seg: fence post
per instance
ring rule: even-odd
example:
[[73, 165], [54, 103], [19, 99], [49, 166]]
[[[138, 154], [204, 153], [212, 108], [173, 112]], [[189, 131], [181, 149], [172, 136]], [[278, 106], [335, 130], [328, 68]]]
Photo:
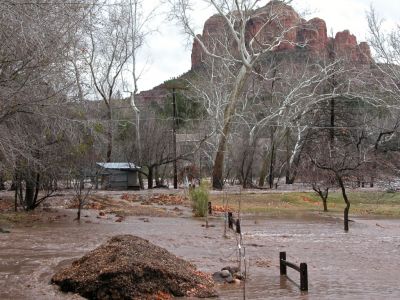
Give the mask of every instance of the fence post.
[[241, 234], [241, 228], [240, 221], [238, 218], [236, 221], [236, 233]]
[[208, 202], [208, 214], [211, 215], [212, 215], [212, 203], [210, 202]]
[[286, 259], [286, 252], [281, 252], [279, 253], [280, 269], [280, 275], [287, 275], [287, 267], [285, 263]]
[[228, 212], [228, 225], [229, 229], [233, 229], [233, 214], [232, 212]]
[[305, 263], [300, 263], [300, 287], [301, 291], [308, 291], [308, 277], [307, 264]]

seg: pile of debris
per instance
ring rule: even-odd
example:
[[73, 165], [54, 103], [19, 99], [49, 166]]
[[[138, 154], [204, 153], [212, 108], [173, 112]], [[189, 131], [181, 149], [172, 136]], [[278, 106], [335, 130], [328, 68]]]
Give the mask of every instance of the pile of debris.
[[173, 297], [183, 296], [204, 298], [217, 296], [212, 278], [204, 273], [197, 271], [194, 265], [177, 257], [166, 250], [157, 246], [142, 238], [130, 235], [120, 235], [112, 238], [106, 243], [92, 251], [52, 277], [52, 283], [59, 285], [62, 291], [78, 293], [82, 296], [91, 299], [153, 299]]
[[4, 197], [0, 198], [0, 212], [8, 211], [12, 211], [14, 208], [14, 199], [11, 197]]
[[233, 207], [229, 206], [216, 205], [212, 205], [212, 211], [217, 213], [232, 212], [236, 211]]
[[[112, 203], [112, 199], [108, 197], [104, 196], [94, 195], [90, 195], [83, 203], [82, 208], [85, 209], [103, 210], [105, 209]], [[69, 205], [66, 207], [69, 209], [76, 209], [79, 207], [79, 203], [77, 197], [73, 198]]]
[[145, 199], [145, 195], [137, 194], [130, 194], [124, 193], [121, 197], [122, 200], [133, 202], [140, 202], [144, 200]]
[[148, 199], [145, 200], [141, 203], [144, 205], [149, 205], [153, 204], [162, 205], [182, 205], [189, 200], [185, 197], [180, 195], [172, 194], [157, 194], [159, 195], [154, 195]]
[[140, 194], [142, 195], [136, 194], [123, 194], [121, 197], [122, 200], [124, 200], [132, 202], [141, 202], [142, 205], [150, 205], [154, 204], [161, 205], [182, 205], [188, 202], [188, 198], [184, 196], [176, 194], [156, 194], [148, 195]]

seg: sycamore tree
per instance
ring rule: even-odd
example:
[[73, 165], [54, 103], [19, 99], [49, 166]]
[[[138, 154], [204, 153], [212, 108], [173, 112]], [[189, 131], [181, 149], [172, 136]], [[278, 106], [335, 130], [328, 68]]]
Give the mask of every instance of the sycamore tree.
[[[266, 53], [247, 80], [231, 121], [231, 132], [226, 141], [230, 146], [226, 148], [225, 153], [229, 153], [229, 159], [225, 159], [226, 169], [222, 176], [228, 177], [235, 173], [244, 185], [252, 185], [251, 175], [259, 173], [259, 186], [264, 186], [265, 178], [268, 177], [269, 186], [273, 187], [274, 175], [282, 172], [286, 167], [288, 179], [292, 182], [296, 176], [302, 153], [309, 135], [312, 123], [318, 113], [316, 107], [331, 97], [332, 93], [324, 89], [328, 79], [346, 72], [346, 68], [336, 60], [330, 62], [326, 60], [313, 58], [309, 51]], [[235, 75], [223, 61], [208, 57], [204, 61], [203, 68], [192, 70], [196, 75], [190, 82], [190, 88], [204, 108], [210, 138], [207, 142], [210, 147], [210, 153], [217, 153], [219, 133], [223, 130], [225, 124], [224, 119], [225, 108], [228, 106], [232, 83], [235, 79]], [[287, 154], [283, 158], [279, 153]]]
[[130, 34], [129, 12], [125, 2], [120, 4], [108, 5], [98, 8], [98, 12], [90, 14], [90, 24], [86, 30], [87, 38], [86, 46], [83, 50], [84, 54], [84, 62], [92, 78], [90, 78], [96, 94], [100, 96], [106, 107], [106, 118], [108, 123], [106, 132], [107, 140], [106, 161], [110, 163], [113, 149], [113, 123], [112, 116], [113, 104], [117, 97], [117, 93], [122, 87], [121, 77], [124, 69], [132, 55], [129, 36]]
[[186, 0], [170, 0], [172, 14], [174, 19], [178, 21], [187, 35], [194, 39], [205, 55], [219, 60], [225, 64], [229, 70], [230, 74], [234, 78], [231, 84], [226, 106], [223, 112], [223, 123], [222, 128], [218, 135], [218, 144], [214, 162], [212, 178], [214, 188], [221, 189], [223, 185], [224, 158], [228, 139], [235, 116], [235, 112], [238, 104], [241, 100], [247, 82], [258, 60], [266, 53], [272, 52], [286, 43], [291, 43], [288, 37], [294, 29], [294, 25], [282, 21], [296, 13], [286, 5], [291, 1], [272, 1], [260, 10], [258, 1], [203, 1], [211, 6], [216, 13], [215, 19], [223, 26], [221, 32], [204, 32], [202, 37], [196, 34], [192, 25], [192, 15], [194, 7], [194, 1]]
[[384, 21], [378, 17], [376, 11], [371, 7], [370, 11], [367, 14], [367, 18], [370, 32], [369, 43], [373, 48], [375, 57], [374, 72], [370, 75], [373, 75], [372, 79], [378, 88], [374, 90], [372, 94], [367, 98], [371, 103], [377, 107], [389, 107], [393, 109], [399, 109], [400, 105], [400, 89], [399, 85], [400, 77], [400, 26], [398, 23], [391, 31], [383, 30]]

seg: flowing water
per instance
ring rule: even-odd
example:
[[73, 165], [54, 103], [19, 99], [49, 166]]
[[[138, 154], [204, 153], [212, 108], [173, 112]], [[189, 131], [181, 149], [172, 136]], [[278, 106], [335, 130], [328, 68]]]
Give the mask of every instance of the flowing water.
[[[246, 299], [400, 299], [400, 220], [379, 220], [357, 219], [350, 225], [350, 233], [343, 233], [341, 220], [316, 216], [303, 216], [294, 218], [275, 218], [255, 217], [243, 218], [242, 227], [247, 260], [251, 263], [248, 270], [249, 276], [245, 289]], [[143, 218], [131, 217], [120, 223], [115, 223], [113, 219], [99, 221], [91, 214], [87, 219], [93, 222], [77, 224], [71, 221], [72, 217], [63, 218], [55, 223], [12, 229], [10, 234], [0, 234], [0, 299], [80, 299], [79, 295], [65, 294], [58, 291], [56, 287], [49, 284], [50, 278], [54, 272], [102, 243], [110, 237], [117, 234], [131, 234], [141, 236], [183, 258], [195, 263], [201, 270], [212, 273], [228, 265], [235, 265], [237, 252], [236, 239], [233, 233], [229, 233], [229, 239], [223, 238], [223, 219], [212, 219], [210, 223], [216, 226], [207, 229], [201, 226], [204, 222], [190, 218], [150, 218], [145, 223]], [[297, 263], [304, 262], [308, 263], [309, 283], [309, 293], [301, 293], [298, 287], [299, 275], [295, 270], [287, 269], [291, 280], [279, 276], [279, 251], [287, 251], [287, 260]], [[225, 285], [219, 287], [220, 299], [243, 299], [243, 285]]]

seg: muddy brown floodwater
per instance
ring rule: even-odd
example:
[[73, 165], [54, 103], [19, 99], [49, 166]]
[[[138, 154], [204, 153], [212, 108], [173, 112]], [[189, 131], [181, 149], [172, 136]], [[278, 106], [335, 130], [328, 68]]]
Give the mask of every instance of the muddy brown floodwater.
[[[342, 231], [342, 220], [313, 215], [288, 219], [253, 217], [244, 218], [242, 225], [246, 247], [246, 255], [250, 262], [249, 277], [246, 286], [246, 299], [400, 299], [400, 220], [382, 220], [356, 219], [347, 234]], [[123, 223], [116, 223], [112, 220], [102, 220], [100, 224], [88, 223], [77, 224], [71, 221], [72, 216], [57, 223], [40, 225], [24, 228], [13, 228], [10, 234], [0, 234], [0, 299], [80, 299], [78, 295], [60, 293], [55, 286], [49, 285], [49, 280], [55, 271], [97, 246], [113, 235], [125, 233], [141, 236], [183, 258], [195, 263], [201, 270], [212, 273], [227, 265], [233, 265], [236, 260], [236, 241], [232, 232], [229, 239], [222, 238], [223, 230], [223, 219], [212, 219], [211, 224], [216, 226], [208, 229], [201, 227], [203, 221], [190, 218], [149, 218], [149, 223], [138, 217], [127, 218]], [[307, 262], [309, 271], [309, 293], [301, 293], [295, 284], [279, 276], [278, 256], [280, 251], [287, 251], [288, 260], [298, 263]], [[238, 285], [226, 285], [219, 288], [220, 299], [243, 299], [243, 288]], [[300, 281], [298, 273], [288, 268], [288, 275], [296, 282]], [[93, 212], [88, 219], [97, 222]]]

